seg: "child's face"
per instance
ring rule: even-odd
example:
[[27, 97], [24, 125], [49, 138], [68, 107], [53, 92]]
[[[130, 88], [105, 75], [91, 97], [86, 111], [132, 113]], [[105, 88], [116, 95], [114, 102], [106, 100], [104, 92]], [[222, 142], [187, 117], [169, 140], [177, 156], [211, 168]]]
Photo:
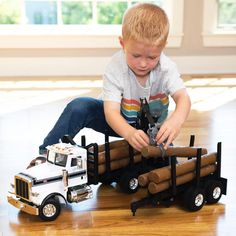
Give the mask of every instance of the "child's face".
[[129, 40], [124, 42], [122, 38], [120, 38], [120, 43], [124, 50], [126, 57], [126, 61], [128, 65], [132, 70], [138, 78], [146, 77], [150, 72], [156, 66], [159, 61], [161, 53], [163, 49], [163, 46], [153, 46], [136, 41], [132, 40]]

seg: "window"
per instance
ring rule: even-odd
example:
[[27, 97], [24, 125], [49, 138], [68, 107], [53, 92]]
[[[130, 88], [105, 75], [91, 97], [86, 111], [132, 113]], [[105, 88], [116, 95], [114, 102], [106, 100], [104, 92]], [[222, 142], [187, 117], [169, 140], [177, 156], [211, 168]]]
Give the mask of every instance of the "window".
[[55, 165], [59, 165], [60, 166], [65, 167], [67, 162], [67, 155], [59, 153], [55, 153]]
[[[86, 0], [0, 0], [0, 48], [120, 48], [117, 38], [121, 32], [121, 22], [124, 11], [130, 6], [135, 3], [144, 1], [140, 0]], [[168, 42], [168, 47], [180, 47], [183, 34], [183, 4], [184, 0], [154, 0], [152, 1], [145, 1], [155, 3], [164, 8], [169, 16], [170, 22], [170, 36]]]
[[83, 163], [81, 157], [82, 156], [77, 156], [79, 157], [72, 158], [71, 161], [71, 167], [77, 166], [80, 170], [81, 169], [83, 168]]
[[[123, 0], [122, 1], [116, 0], [47, 0], [3, 0], [0, 4], [0, 13], [1, 17], [0, 20], [0, 24], [39, 24], [48, 25], [74, 24], [78, 25], [82, 24], [106, 24], [110, 25], [117, 24], [121, 24], [123, 14], [128, 7], [138, 2], [142, 2], [143, 1]], [[163, 0], [149, 1], [163, 7]]]
[[[230, 46], [228, 47], [236, 46], [236, 0], [203, 0], [204, 7], [203, 22], [203, 38], [204, 46], [210, 47], [225, 46], [225, 47]], [[211, 10], [209, 13], [209, 8]]]
[[67, 162], [67, 155], [55, 152], [51, 150], [48, 153], [47, 159], [50, 163], [61, 166], [65, 167]]
[[220, 2], [218, 2], [217, 27], [218, 29], [227, 30], [236, 30], [236, 1], [234, 0], [217, 0]]

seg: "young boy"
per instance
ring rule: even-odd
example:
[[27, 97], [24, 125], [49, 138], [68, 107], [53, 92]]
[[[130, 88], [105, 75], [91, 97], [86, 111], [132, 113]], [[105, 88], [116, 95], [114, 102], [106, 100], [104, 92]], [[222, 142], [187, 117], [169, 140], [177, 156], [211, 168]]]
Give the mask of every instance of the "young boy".
[[[122, 31], [122, 35], [119, 39], [122, 49], [112, 57], [111, 61], [108, 65], [103, 77], [103, 88], [102, 99], [86, 98], [77, 98], [68, 104], [51, 131], [47, 136], [40, 148], [40, 154], [44, 152], [46, 146], [57, 142], [64, 134], [68, 134], [73, 137], [84, 127], [90, 128], [103, 133], [107, 130], [111, 136], [120, 136], [127, 140], [135, 149], [140, 150], [149, 144], [149, 136], [142, 130], [137, 130], [133, 124], [136, 122], [138, 112], [140, 109], [140, 98], [146, 98], [149, 104], [151, 113], [161, 125], [156, 138], [158, 144], [164, 144], [164, 148], [167, 148], [177, 136], [190, 111], [190, 100], [185, 88], [174, 63], [164, 55], [163, 50], [166, 44], [169, 30], [169, 24], [168, 19], [164, 11], [154, 4], [142, 3], [134, 6], [127, 10], [123, 18]], [[176, 108], [167, 119], [169, 100], [169, 94], [176, 103]]]

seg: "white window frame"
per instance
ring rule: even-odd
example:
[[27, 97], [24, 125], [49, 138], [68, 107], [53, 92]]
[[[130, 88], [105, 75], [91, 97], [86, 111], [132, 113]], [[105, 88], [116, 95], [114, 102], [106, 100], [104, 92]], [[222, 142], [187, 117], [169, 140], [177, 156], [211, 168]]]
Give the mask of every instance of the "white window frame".
[[236, 30], [223, 30], [217, 29], [217, 9], [218, 7], [217, 0], [204, 0], [203, 3], [203, 30], [202, 34], [203, 40], [203, 45], [206, 47], [232, 47], [236, 46]]
[[[61, 49], [72, 48], [119, 48], [120, 46], [117, 38], [121, 32], [121, 26], [109, 26], [105, 25], [101, 26], [88, 25], [84, 26], [66, 25], [67, 26], [55, 25], [0, 25], [0, 49], [3, 48], [42, 48], [50, 49], [57, 48]], [[183, 36], [183, 16], [184, 0], [165, 0], [165, 4], [167, 5], [169, 18], [171, 26], [167, 47], [180, 47]]]

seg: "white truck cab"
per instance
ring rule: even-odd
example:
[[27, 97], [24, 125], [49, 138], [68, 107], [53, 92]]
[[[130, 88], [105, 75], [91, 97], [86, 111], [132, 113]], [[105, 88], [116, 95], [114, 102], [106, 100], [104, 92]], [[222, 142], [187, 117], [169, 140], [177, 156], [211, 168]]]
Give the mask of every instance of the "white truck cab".
[[30, 214], [37, 215], [44, 220], [55, 220], [60, 213], [61, 207], [60, 203], [74, 202], [78, 202], [92, 197], [92, 189], [87, 185], [88, 181], [87, 170], [87, 149], [78, 146], [66, 143], [59, 143], [47, 147], [48, 150], [47, 155], [47, 159], [45, 163], [39, 164], [25, 170], [14, 177], [14, 184], [10, 184], [13, 190], [9, 191], [8, 202], [21, 210]]

